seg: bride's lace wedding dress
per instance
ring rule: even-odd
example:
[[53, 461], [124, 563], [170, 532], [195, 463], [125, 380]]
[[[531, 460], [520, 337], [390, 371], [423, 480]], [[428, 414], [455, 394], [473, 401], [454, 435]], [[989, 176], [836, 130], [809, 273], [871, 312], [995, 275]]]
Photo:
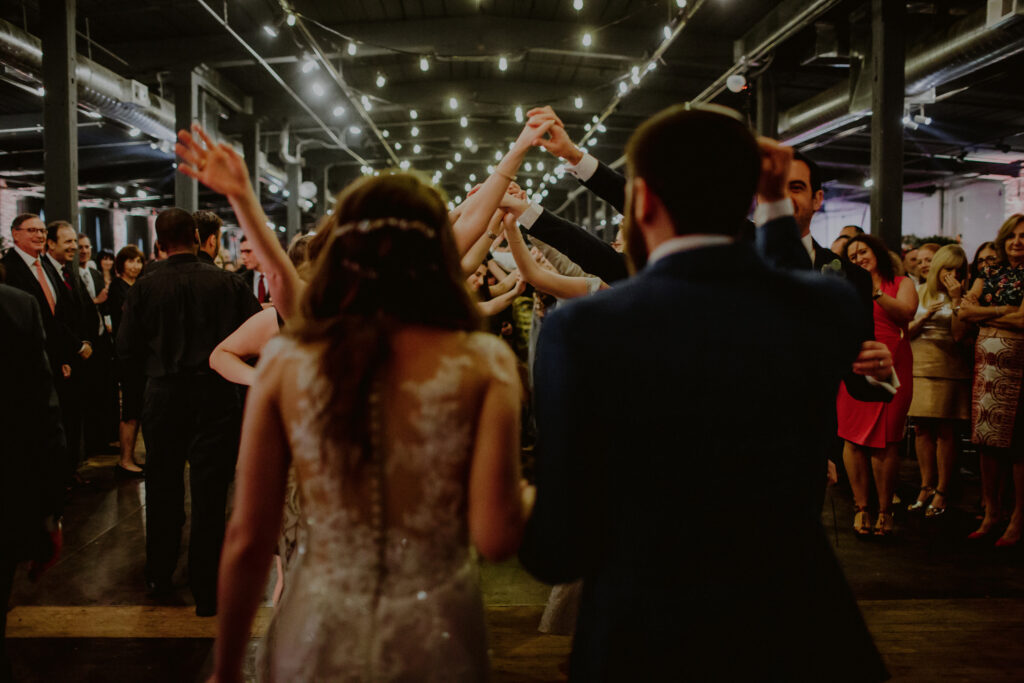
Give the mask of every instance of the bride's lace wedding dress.
[[467, 527], [467, 487], [479, 411], [489, 381], [518, 382], [513, 355], [498, 338], [481, 333], [438, 333], [435, 341], [422, 351], [396, 355], [378, 398], [377, 454], [346, 483], [342, 463], [347, 445], [332, 442], [317, 416], [329, 388], [320, 370], [318, 350], [282, 336], [269, 343], [260, 362], [260, 379], [276, 386], [281, 418], [288, 438], [303, 503], [302, 512], [309, 533], [289, 577], [289, 586], [266, 634], [260, 668], [261, 679], [274, 681], [485, 680], [489, 669], [482, 602]]

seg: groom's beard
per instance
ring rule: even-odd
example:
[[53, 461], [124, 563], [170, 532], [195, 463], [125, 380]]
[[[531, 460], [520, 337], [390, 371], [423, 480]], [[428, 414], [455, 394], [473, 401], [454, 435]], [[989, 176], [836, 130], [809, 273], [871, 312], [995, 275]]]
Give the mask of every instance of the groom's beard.
[[633, 214], [632, 197], [627, 197], [622, 227], [628, 268], [631, 276], [645, 267], [649, 256], [647, 246], [643, 234], [634, 221]]

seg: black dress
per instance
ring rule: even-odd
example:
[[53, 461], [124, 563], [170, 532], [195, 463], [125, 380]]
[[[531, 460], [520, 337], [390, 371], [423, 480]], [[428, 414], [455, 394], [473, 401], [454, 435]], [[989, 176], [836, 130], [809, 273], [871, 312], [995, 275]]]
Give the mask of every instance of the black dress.
[[[115, 366], [121, 393], [121, 421], [125, 422], [139, 419], [141, 412], [143, 391], [145, 386], [145, 378], [136, 372], [132, 372], [118, 356], [115, 349]], [[123, 306], [132, 285], [119, 277], [115, 277], [108, 286], [107, 313], [111, 320], [111, 338], [116, 340], [123, 313]]]

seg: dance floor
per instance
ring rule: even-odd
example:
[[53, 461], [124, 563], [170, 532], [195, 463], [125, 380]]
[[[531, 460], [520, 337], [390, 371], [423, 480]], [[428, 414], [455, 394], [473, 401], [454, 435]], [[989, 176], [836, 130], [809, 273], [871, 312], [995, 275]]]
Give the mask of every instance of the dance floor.
[[[8, 617], [8, 645], [17, 681], [135, 681], [162, 682], [203, 681], [210, 674], [215, 619], [196, 618], [187, 588], [159, 601], [146, 597], [143, 584], [145, 488], [137, 481], [114, 481], [113, 458], [96, 458], [82, 471], [94, 484], [75, 492], [66, 513], [64, 558], [34, 585], [19, 572]], [[823, 519], [873, 635], [896, 681], [1024, 681], [1024, 552], [972, 547], [963, 539], [976, 523], [977, 481], [967, 473], [955, 509], [935, 521], [900, 514], [897, 538], [885, 543], [857, 541], [848, 528], [852, 515], [848, 492], [838, 487], [826, 502]], [[538, 634], [536, 628], [549, 589], [531, 579], [514, 561], [481, 567], [495, 677], [499, 681], [564, 681], [562, 670], [570, 647], [569, 637]], [[911, 497], [916, 468], [912, 460], [903, 460], [901, 496]], [[259, 612], [251, 648], [250, 669], [259, 638], [271, 615], [269, 606]], [[742, 542], [743, 529], [737, 529], [737, 542]], [[184, 577], [184, 557], [177, 577]], [[828, 672], [821, 672], [820, 680], [829, 681]]]

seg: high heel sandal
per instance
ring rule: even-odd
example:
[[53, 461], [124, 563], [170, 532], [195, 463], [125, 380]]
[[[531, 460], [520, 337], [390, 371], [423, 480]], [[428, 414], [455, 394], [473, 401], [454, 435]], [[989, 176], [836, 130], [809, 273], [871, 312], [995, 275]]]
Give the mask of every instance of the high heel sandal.
[[[925, 514], [925, 518], [933, 518], [941, 516], [946, 512], [947, 508], [945, 504], [946, 494], [942, 491], [935, 489], [932, 501], [927, 507]], [[944, 503], [944, 507], [937, 507], [933, 504], [938, 497], [942, 497]]]
[[1001, 521], [1000, 519], [996, 519], [986, 528], [982, 519], [982, 525], [976, 530], [968, 535], [967, 540], [979, 542], [990, 538], [996, 531]]
[[871, 522], [867, 506], [859, 506], [855, 505], [854, 530], [855, 534], [860, 537], [868, 537], [871, 533]]
[[923, 500], [920, 494], [915, 502], [907, 506], [907, 511], [914, 512], [925, 507], [926, 503], [932, 498], [936, 491], [933, 487], [927, 486], [922, 486], [919, 490], [925, 494]]
[[880, 537], [886, 537], [891, 535], [894, 530], [894, 518], [892, 512], [879, 512], [874, 529], [874, 535]]

